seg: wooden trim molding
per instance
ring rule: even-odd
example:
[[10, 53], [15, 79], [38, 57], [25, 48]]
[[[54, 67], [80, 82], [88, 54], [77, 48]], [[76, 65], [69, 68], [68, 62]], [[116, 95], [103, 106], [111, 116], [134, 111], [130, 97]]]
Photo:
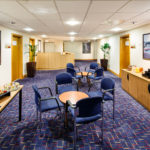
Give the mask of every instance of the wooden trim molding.
[[97, 61], [97, 59], [75, 59], [75, 61]]
[[115, 73], [115, 72], [108, 68], [107, 70], [115, 75], [120, 78], [119, 74]]

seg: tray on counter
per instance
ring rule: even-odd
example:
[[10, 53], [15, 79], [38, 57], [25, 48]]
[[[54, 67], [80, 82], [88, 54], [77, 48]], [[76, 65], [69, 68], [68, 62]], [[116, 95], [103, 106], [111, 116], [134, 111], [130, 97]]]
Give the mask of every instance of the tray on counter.
[[3, 97], [7, 96], [10, 96], [10, 91], [8, 91], [2, 94], [0, 94], [0, 101]]

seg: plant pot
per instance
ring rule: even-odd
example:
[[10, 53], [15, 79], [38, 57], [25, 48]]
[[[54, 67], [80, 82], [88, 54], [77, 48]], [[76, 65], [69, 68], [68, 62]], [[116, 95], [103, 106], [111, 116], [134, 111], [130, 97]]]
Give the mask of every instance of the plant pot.
[[34, 77], [36, 73], [36, 62], [29, 62], [26, 64], [27, 70], [27, 77]]
[[100, 59], [101, 65], [104, 69], [106, 72], [107, 70], [108, 60], [106, 59]]

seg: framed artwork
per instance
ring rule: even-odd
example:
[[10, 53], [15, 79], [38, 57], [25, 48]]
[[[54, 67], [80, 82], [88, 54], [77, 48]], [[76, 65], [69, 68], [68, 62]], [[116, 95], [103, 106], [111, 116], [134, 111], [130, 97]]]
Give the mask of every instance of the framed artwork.
[[1, 60], [2, 62], [1, 57], [1, 30], [0, 33], [0, 66], [1, 64]]
[[150, 59], [150, 33], [146, 33], [148, 34], [143, 34], [143, 59]]
[[83, 42], [82, 45], [82, 52], [85, 53], [91, 53], [91, 42]]

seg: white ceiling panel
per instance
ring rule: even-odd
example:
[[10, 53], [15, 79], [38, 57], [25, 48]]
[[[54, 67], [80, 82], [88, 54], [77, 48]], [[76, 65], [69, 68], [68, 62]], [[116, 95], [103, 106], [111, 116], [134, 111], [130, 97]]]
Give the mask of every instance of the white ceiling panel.
[[84, 1], [86, 0], [78, 0], [74, 1], [76, 0], [72, 0], [66, 1], [65, 1], [60, 0], [56, 1], [57, 6], [60, 12], [63, 13], [80, 13], [78, 12], [83, 13], [85, 13], [87, 10], [88, 6], [90, 2], [90, 0]]
[[93, 1], [93, 2], [90, 8], [89, 12], [91, 13], [104, 12], [108, 13], [109, 12], [115, 12], [121, 7], [128, 2], [124, 0], [121, 0], [117, 1], [119, 0], [113, 1], [109, 1], [111, 0], [107, 1]]
[[143, 0], [135, 0], [137, 1], [134, 0], [130, 2], [129, 2], [126, 6], [119, 10], [119, 12], [130, 13], [140, 13], [145, 11], [149, 9], [150, 9], [150, 0], [145, 0], [147, 1]]

